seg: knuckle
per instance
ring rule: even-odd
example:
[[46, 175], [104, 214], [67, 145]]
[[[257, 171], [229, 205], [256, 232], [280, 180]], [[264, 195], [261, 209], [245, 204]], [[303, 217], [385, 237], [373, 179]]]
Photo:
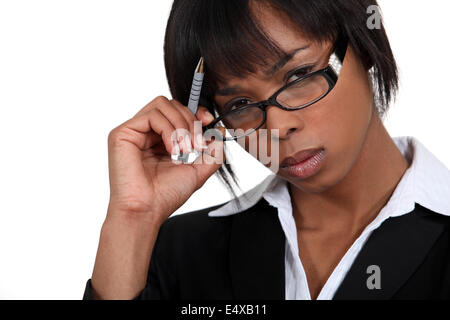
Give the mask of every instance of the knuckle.
[[109, 132], [108, 137], [108, 139], [107, 139], [109, 143], [111, 143], [116, 140], [117, 140], [118, 132], [119, 129], [117, 127], [115, 128]]
[[179, 110], [185, 114], [191, 116], [193, 116], [194, 115], [190, 112], [189, 111], [187, 107], [178, 101], [173, 99], [174, 100], [171, 100], [172, 105], [173, 105]]
[[111, 148], [117, 146], [121, 139], [120, 132], [119, 134], [118, 130], [114, 130], [110, 132], [108, 136], [108, 146]]
[[169, 102], [169, 99], [168, 101], [167, 97], [161, 95], [159, 96], [158, 96], [152, 101], [156, 104], [160, 104]]
[[108, 146], [110, 147], [114, 147], [120, 145], [120, 143], [124, 140], [134, 140], [134, 135], [133, 137], [130, 131], [125, 129], [123, 126], [121, 126], [114, 128], [108, 135]]
[[170, 99], [169, 102], [177, 106], [182, 106], [182, 105], [178, 100], [174, 99]]

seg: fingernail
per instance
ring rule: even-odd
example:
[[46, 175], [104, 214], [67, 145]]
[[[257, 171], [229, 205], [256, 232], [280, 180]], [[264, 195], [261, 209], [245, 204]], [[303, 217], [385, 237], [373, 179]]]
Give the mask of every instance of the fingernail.
[[214, 120], [214, 118], [212, 114], [208, 111], [206, 111], [205, 114], [206, 120], [210, 122]]

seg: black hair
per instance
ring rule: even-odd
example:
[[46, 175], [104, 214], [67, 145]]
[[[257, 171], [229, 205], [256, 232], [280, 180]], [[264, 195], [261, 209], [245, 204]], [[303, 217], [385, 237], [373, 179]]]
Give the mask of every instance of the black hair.
[[[225, 77], [232, 76], [240, 77], [250, 73], [255, 73], [258, 67], [265, 66], [275, 58], [281, 58], [286, 54], [267, 35], [263, 30], [250, 6], [251, 3], [266, 4], [298, 26], [300, 31], [310, 38], [318, 41], [335, 40], [339, 33], [346, 35], [350, 44], [365, 67], [371, 73], [375, 100], [379, 114], [383, 117], [398, 89], [398, 69], [383, 24], [378, 28], [368, 28], [367, 23], [369, 16], [367, 11], [370, 6], [378, 6], [377, 0], [201, 0], [174, 0], [168, 21], [165, 35], [164, 54], [166, 73], [172, 97], [186, 105], [188, 101], [193, 73], [200, 57], [205, 57], [206, 71], [200, 102], [204, 106], [214, 115], [215, 113], [212, 97], [219, 84], [225, 81]], [[230, 192], [236, 197], [230, 178], [239, 187], [236, 176], [229, 163], [224, 163], [218, 173]], [[208, 69], [208, 65], [215, 68]]]

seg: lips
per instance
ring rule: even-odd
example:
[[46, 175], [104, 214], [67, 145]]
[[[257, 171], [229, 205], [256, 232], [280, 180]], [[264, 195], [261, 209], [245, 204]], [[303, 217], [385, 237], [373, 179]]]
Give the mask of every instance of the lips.
[[286, 158], [282, 161], [280, 165], [281, 167], [282, 168], [295, 165], [302, 162], [318, 153], [323, 149], [321, 148], [311, 148], [313, 149], [308, 149], [300, 151], [296, 153], [292, 156]]

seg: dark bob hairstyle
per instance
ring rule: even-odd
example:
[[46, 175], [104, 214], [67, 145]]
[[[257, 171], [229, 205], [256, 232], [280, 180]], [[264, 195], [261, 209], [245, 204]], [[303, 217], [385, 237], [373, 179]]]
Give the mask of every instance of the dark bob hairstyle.
[[[371, 75], [375, 101], [379, 115], [384, 115], [398, 88], [398, 73], [395, 60], [383, 25], [378, 29], [370, 29], [367, 25], [369, 15], [367, 11], [370, 6], [377, 5], [377, 0], [204, 0], [174, 0], [166, 30], [164, 48], [165, 69], [172, 97], [186, 105], [188, 101], [193, 73], [201, 55], [205, 58], [206, 70], [200, 103], [207, 108], [212, 114], [216, 114], [212, 104], [213, 93], [229, 76], [240, 77], [253, 73], [260, 67], [269, 65], [270, 61], [281, 58], [286, 54], [265, 33], [250, 9], [250, 2], [256, 2], [268, 5], [281, 15], [290, 19], [307, 36], [320, 42], [326, 40], [334, 41], [339, 32], [346, 34], [354, 51]], [[228, 163], [224, 163], [219, 170], [219, 176], [236, 199], [230, 178], [239, 187], [235, 174]]]

